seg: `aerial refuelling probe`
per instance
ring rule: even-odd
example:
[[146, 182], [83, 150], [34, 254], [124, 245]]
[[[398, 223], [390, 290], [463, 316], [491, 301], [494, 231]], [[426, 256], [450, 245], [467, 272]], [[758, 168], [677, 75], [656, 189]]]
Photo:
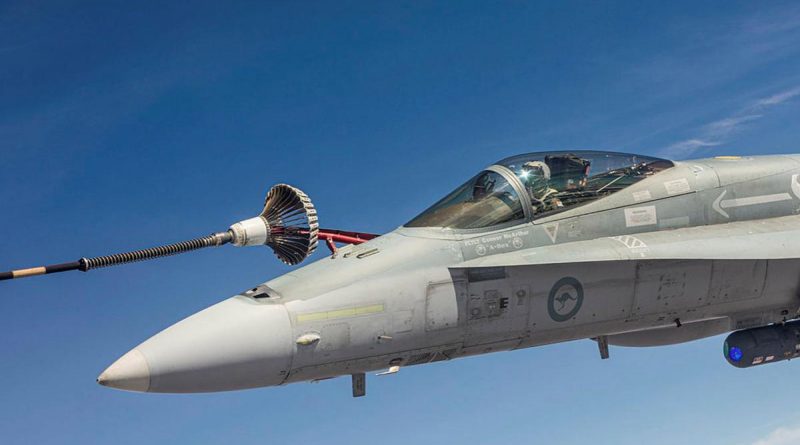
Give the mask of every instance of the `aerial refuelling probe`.
[[94, 269], [173, 255], [208, 247], [219, 246], [230, 243], [236, 246], [250, 246], [265, 245], [270, 247], [281, 261], [289, 265], [299, 264], [316, 249], [319, 236], [325, 239], [331, 249], [335, 249], [334, 242], [344, 242], [356, 244], [375, 237], [376, 235], [323, 229], [321, 234], [316, 211], [309, 197], [299, 189], [285, 184], [279, 184], [272, 187], [268, 192], [263, 210], [258, 216], [235, 223], [227, 231], [214, 233], [208, 236], [156, 247], [111, 255], [88, 258], [84, 258], [71, 262], [0, 272], [0, 280], [5, 280], [74, 270], [87, 271]]

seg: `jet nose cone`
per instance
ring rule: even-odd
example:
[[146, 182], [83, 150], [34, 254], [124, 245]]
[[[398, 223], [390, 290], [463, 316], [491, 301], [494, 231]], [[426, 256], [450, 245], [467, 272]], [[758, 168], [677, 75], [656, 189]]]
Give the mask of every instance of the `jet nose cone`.
[[101, 385], [129, 391], [147, 392], [150, 385], [150, 372], [148, 364], [144, 356], [137, 349], [133, 349], [121, 357], [100, 374], [96, 381]]
[[286, 378], [290, 367], [294, 344], [291, 339], [292, 329], [288, 313], [284, 305], [258, 301], [249, 297], [237, 296], [216, 304], [181, 321], [154, 336], [127, 353], [100, 375], [97, 382], [103, 385], [126, 390], [165, 393], [185, 393], [223, 391], [281, 384]]

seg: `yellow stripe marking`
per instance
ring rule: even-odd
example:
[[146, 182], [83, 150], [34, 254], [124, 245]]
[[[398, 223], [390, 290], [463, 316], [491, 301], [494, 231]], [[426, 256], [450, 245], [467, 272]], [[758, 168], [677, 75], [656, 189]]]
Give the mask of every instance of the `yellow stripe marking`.
[[327, 320], [365, 315], [383, 312], [385, 308], [383, 304], [375, 304], [366, 306], [348, 308], [319, 312], [301, 314], [297, 315], [297, 322], [300, 323], [315, 321]]
[[46, 267], [35, 267], [31, 268], [11, 271], [13, 278], [25, 277], [44, 274], [46, 273]]

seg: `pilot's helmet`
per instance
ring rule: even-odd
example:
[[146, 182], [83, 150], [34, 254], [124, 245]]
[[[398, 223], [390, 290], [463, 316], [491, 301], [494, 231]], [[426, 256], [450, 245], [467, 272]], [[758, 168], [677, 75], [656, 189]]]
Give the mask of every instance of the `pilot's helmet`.
[[473, 188], [473, 195], [474, 199], [481, 199], [488, 195], [493, 191], [496, 181], [493, 176], [490, 172], [483, 172], [475, 181]]
[[530, 161], [523, 164], [522, 171], [520, 175], [521, 180], [532, 196], [537, 198], [544, 195], [544, 193], [549, 189], [550, 171], [548, 165], [541, 161]]

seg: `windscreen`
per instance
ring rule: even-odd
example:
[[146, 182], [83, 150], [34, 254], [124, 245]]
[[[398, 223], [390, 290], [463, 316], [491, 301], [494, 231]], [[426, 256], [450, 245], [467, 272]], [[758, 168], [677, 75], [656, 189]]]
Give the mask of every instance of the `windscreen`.
[[524, 221], [523, 205], [518, 194], [503, 176], [493, 171], [484, 171], [468, 181], [408, 223], [405, 227], [441, 227], [457, 229], [474, 229], [488, 227], [516, 221]]

